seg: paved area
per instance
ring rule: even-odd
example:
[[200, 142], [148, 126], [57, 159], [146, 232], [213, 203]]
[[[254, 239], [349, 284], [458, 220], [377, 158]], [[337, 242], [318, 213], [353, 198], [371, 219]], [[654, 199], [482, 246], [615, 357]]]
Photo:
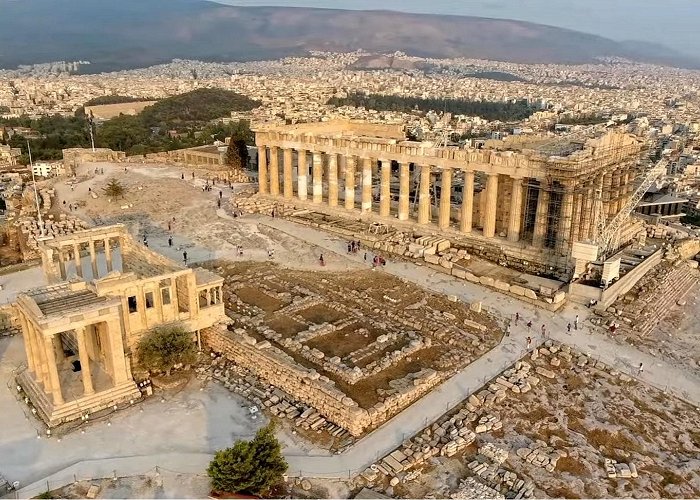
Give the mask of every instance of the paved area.
[[20, 271], [10, 274], [0, 276], [0, 285], [2, 285], [2, 290], [0, 290], [0, 305], [14, 301], [17, 295], [22, 292], [26, 291], [30, 289], [46, 285], [47, 283], [42, 271], [41, 266], [36, 266], [31, 268]]

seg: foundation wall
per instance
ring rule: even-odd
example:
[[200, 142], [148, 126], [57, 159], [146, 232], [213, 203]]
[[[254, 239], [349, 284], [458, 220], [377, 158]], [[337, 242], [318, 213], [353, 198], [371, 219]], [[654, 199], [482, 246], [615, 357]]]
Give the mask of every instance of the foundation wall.
[[632, 288], [644, 275], [661, 262], [663, 254], [663, 250], [659, 249], [619, 280], [601, 293], [601, 297], [597, 307], [604, 310], [615, 302], [620, 295], [624, 294]]
[[312, 406], [335, 423], [346, 429], [354, 436], [359, 436], [370, 423], [368, 411], [358, 407], [355, 402], [328, 382], [324, 381], [317, 372], [302, 367], [277, 348], [270, 346], [263, 349], [253, 344], [254, 340], [249, 336], [228, 331], [222, 327], [212, 327], [201, 331], [202, 341], [213, 351], [222, 353], [226, 358], [251, 371], [267, 382], [279, 387], [301, 401]]

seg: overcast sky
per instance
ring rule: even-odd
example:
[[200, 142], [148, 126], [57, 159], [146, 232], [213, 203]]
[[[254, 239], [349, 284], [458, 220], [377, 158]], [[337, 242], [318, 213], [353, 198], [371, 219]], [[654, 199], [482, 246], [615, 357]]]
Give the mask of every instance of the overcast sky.
[[638, 40], [660, 43], [689, 55], [700, 56], [700, 0], [214, 0], [222, 3], [244, 6], [276, 5], [352, 9], [384, 9], [410, 12], [467, 15], [523, 20], [578, 30], [603, 36], [616, 40]]

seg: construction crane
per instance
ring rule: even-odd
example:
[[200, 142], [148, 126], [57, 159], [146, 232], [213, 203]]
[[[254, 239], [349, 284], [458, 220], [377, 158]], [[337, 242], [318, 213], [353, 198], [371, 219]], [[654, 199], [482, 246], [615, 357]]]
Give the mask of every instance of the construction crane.
[[598, 257], [600, 261], [604, 261], [610, 254], [618, 249], [621, 231], [634, 209], [647, 191], [656, 180], [667, 173], [668, 163], [666, 159], [661, 159], [644, 173], [642, 181], [627, 202], [607, 224], [603, 210], [602, 187], [599, 187], [596, 193], [596, 208], [594, 212], [596, 217], [596, 243], [598, 247]]

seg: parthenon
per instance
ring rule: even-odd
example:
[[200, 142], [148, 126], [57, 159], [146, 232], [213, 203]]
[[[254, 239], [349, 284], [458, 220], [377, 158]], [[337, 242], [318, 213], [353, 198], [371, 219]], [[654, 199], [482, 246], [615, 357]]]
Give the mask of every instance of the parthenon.
[[638, 160], [645, 145], [634, 136], [616, 131], [592, 138], [570, 139], [518, 136], [505, 141], [486, 141], [482, 148], [461, 148], [407, 140], [402, 126], [343, 121], [264, 127], [256, 130], [260, 195], [274, 198], [284, 203], [306, 206], [318, 211], [345, 209], [346, 214], [386, 221], [391, 224], [412, 224], [416, 231], [441, 232], [476, 246], [497, 246], [508, 257], [565, 272], [571, 269], [570, 255], [573, 242], [594, 240], [596, 227], [596, 196], [602, 196], [602, 217], [611, 218], [622, 208], [634, 191]]
[[49, 285], [31, 290], [19, 296], [15, 305], [22, 330], [27, 358], [27, 368], [17, 379], [49, 427], [79, 418], [88, 413], [141, 397], [131, 371], [136, 365], [135, 352], [138, 341], [149, 330], [162, 324], [179, 323], [190, 332], [211, 326], [225, 317], [222, 294], [223, 279], [202, 268], [190, 269], [136, 243], [122, 225], [100, 227], [42, 241], [40, 247], [43, 269]]

